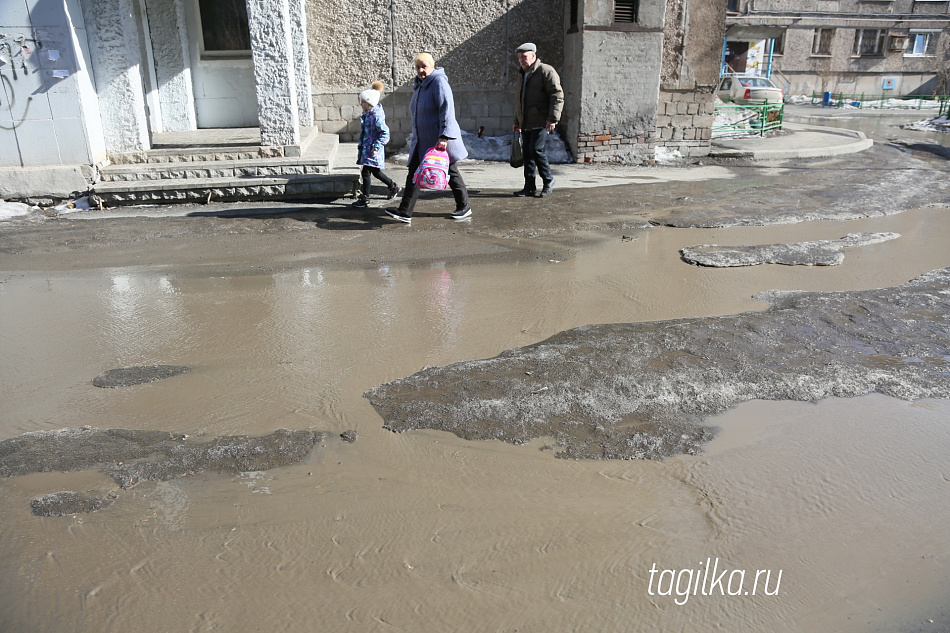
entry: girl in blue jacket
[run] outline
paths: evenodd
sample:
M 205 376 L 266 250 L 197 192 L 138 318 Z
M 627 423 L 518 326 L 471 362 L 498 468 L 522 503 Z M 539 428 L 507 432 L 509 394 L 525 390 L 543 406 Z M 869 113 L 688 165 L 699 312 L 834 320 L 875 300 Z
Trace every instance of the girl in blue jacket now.
M 361 126 L 358 148 L 358 164 L 362 166 L 361 175 L 361 190 L 357 201 L 353 203 L 353 207 L 368 207 L 370 184 L 373 177 L 381 181 L 388 189 L 387 199 L 391 200 L 401 191 L 397 184 L 385 174 L 384 147 L 390 140 L 390 132 L 385 120 L 385 114 L 379 102 L 385 85 L 380 81 L 374 81 L 370 89 L 360 92 L 359 97 L 363 111 L 360 117 Z

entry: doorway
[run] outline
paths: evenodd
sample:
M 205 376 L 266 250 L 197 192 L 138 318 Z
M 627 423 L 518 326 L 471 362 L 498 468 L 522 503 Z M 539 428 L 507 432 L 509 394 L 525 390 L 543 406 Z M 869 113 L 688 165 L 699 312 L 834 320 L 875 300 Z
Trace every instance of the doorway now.
M 729 40 L 726 44 L 725 58 L 724 61 L 730 72 L 735 73 L 745 73 L 747 69 L 748 55 L 750 44 L 748 41 L 735 41 Z
M 197 128 L 259 127 L 258 107 L 245 0 L 187 0 L 186 20 L 192 65 L 192 77 Z

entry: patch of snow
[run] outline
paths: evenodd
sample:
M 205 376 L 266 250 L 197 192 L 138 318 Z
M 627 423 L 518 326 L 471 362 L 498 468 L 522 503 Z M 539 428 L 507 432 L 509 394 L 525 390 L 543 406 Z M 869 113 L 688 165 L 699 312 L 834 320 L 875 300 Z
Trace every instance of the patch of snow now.
M 811 96 L 801 95 L 788 95 L 785 99 L 785 103 L 788 105 L 811 105 L 813 102 Z
M 946 115 L 935 118 L 922 120 L 899 126 L 903 129 L 908 129 L 922 131 L 927 131 L 950 132 L 950 121 Z
M 462 139 L 469 153 L 469 159 L 477 160 L 509 162 L 513 134 L 501 136 L 484 136 L 480 137 L 476 134 L 470 133 L 462 130 Z M 569 151 L 560 135 L 556 133 L 548 134 L 546 145 L 546 152 L 550 164 L 570 163 L 574 162 Z
M 849 96 L 838 105 L 839 99 L 836 93 L 832 93 L 832 106 L 841 109 L 939 109 L 940 101 L 933 99 L 900 99 L 894 98 L 876 99 L 866 98 L 862 100 L 857 97 Z M 814 98 L 807 95 L 788 95 L 785 99 L 786 105 L 814 105 L 819 107 L 823 104 L 821 97 Z
M 60 204 L 53 208 L 55 211 L 61 214 L 70 213 L 83 210 L 88 210 L 92 208 L 87 196 L 84 196 L 70 202 Z
M 661 146 L 657 146 L 655 149 L 655 160 L 657 165 L 675 165 L 680 164 L 686 159 L 677 149 Z
M 739 138 L 749 136 L 758 135 L 759 131 L 752 128 L 747 124 L 758 116 L 755 114 L 751 114 L 738 108 L 727 107 L 734 104 L 726 104 L 716 96 L 714 103 L 715 107 L 712 131 L 712 138 L 717 139 Z
M 38 207 L 33 207 L 27 204 L 14 202 L 7 202 L 0 200 L 0 220 L 5 220 L 28 215 L 34 210 Z

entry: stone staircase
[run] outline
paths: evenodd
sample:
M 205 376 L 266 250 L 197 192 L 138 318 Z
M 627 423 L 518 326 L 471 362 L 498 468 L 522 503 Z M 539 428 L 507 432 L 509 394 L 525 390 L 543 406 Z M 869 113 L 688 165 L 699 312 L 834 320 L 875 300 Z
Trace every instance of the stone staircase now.
M 151 203 L 281 200 L 337 197 L 351 193 L 358 187 L 358 174 L 332 172 L 339 141 L 336 135 L 318 133 L 315 128 L 303 128 L 299 156 L 281 156 L 281 150 L 261 147 L 259 130 L 255 128 L 235 129 L 155 134 L 153 149 L 139 153 L 111 156 L 111 164 L 100 169 L 100 181 L 91 190 L 103 206 Z

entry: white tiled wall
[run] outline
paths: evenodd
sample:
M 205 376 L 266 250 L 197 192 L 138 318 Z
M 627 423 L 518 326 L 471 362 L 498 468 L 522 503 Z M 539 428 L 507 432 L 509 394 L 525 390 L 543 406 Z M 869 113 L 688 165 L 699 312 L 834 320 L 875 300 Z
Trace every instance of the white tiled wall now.
M 74 42 L 63 3 L 43 0 L 0 0 L 0 124 L 7 129 L 0 131 L 0 166 L 28 166 L 55 165 L 92 162 L 79 94 L 77 73 L 80 69 L 74 48 Z

